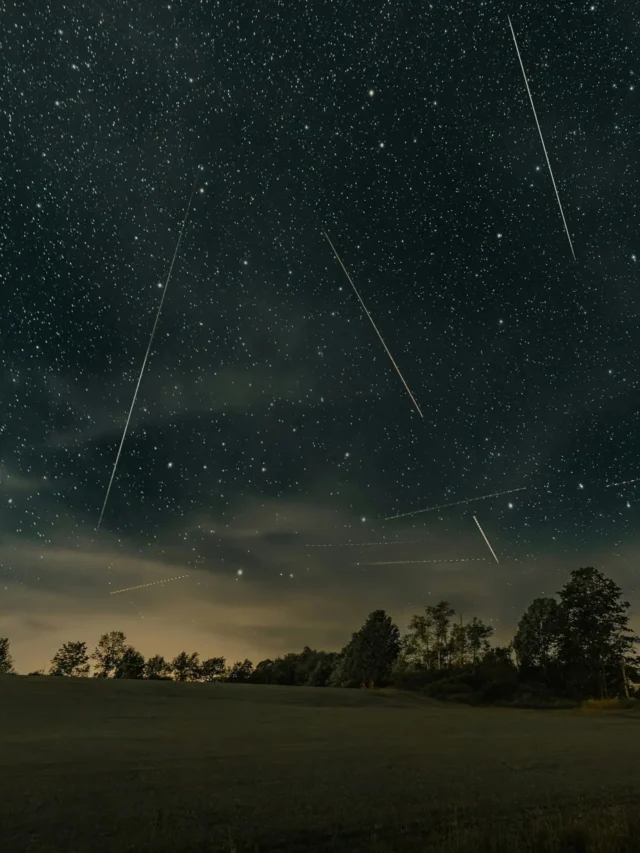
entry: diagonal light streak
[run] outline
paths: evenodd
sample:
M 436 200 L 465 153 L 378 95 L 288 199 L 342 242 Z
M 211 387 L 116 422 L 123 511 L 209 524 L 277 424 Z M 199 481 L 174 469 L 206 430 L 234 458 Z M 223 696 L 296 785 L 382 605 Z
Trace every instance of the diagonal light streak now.
M 132 414 L 148 359 L 170 280 L 185 228 L 195 192 L 198 179 L 198 175 L 196 175 L 178 239 L 162 294 L 149 341 L 134 393 L 131 405 L 125 424 L 122 436 L 102 507 L 96 529 L 99 529 L 101 524 L 115 476 Z
M 113 591 L 108 594 L 113 595 L 130 591 L 136 590 L 154 585 L 162 584 L 181 579 L 189 577 L 188 575 L 184 575 L 153 582 L 132 587 Z
M 420 417 L 424 419 L 424 416 L 413 394 L 409 388 L 399 368 L 363 300 L 352 279 L 330 238 L 326 232 L 323 232 L 335 256 L 342 268 L 346 276 L 364 311 L 372 325 L 404 386 L 412 401 Z
M 429 544 L 427 540 L 385 540 L 373 542 L 358 542 L 328 543 L 306 544 L 302 547 L 309 548 L 345 547 L 362 547 L 396 545 L 418 545 Z
M 557 200 L 564 226 L 567 236 L 574 261 L 577 260 L 564 212 L 562 206 L 558 190 L 552 170 L 550 161 L 533 100 L 527 77 L 518 45 L 514 29 L 509 15 L 508 20 L 515 46 L 526 88 L 532 108 L 535 120 L 540 137 L 544 153 Z
M 520 488 L 502 491 L 446 504 L 435 506 L 420 510 L 413 511 L 385 518 L 384 520 L 390 520 L 414 515 L 434 511 L 440 509 L 452 507 L 461 505 L 476 501 L 487 499 L 524 490 L 530 487 L 518 487 Z
M 640 478 L 636 478 L 634 479 L 608 484 L 604 487 L 607 488 L 613 487 L 615 486 L 619 486 L 640 482 Z
M 369 562 L 365 563 L 357 562 L 352 565 L 377 566 L 413 564 L 422 564 L 429 563 L 433 564 L 450 563 L 456 563 L 476 561 L 480 561 L 485 562 L 485 558 L 463 558 L 459 559 L 443 559 L 439 560 L 435 559 L 417 560 L 385 561 Z
M 479 522 L 477 518 L 473 516 L 475 522 L 489 549 L 491 552 L 497 564 L 499 564 L 499 561 L 495 553 Z

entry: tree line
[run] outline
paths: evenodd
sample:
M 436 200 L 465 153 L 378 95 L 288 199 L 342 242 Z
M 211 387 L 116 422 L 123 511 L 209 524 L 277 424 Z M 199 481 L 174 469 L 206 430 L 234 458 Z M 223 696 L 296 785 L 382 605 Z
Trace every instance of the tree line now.
M 146 659 L 119 630 L 103 634 L 91 655 L 84 641 L 68 641 L 55 653 L 46 674 L 56 677 L 88 677 L 139 679 L 309 686 L 371 688 L 390 685 L 422 691 L 436 698 L 473 702 L 523 703 L 559 699 L 640 697 L 640 659 L 636 649 L 640 640 L 629 627 L 629 602 L 623 600 L 621 588 L 593 567 L 576 569 L 556 597 L 536 598 L 522 615 L 512 641 L 504 646 L 491 646 L 494 628 L 475 616 L 466 621 L 446 600 L 425 607 L 423 613 L 413 615 L 403 636 L 385 610 L 374 610 L 340 652 L 328 652 L 305 647 L 301 652 L 253 663 L 247 659 L 228 665 L 224 657 L 200 658 L 199 653 L 182 651 L 170 661 L 158 654 Z M 8 638 L 0 638 L 0 673 L 14 673 Z M 44 675 L 44 670 L 28 674 Z

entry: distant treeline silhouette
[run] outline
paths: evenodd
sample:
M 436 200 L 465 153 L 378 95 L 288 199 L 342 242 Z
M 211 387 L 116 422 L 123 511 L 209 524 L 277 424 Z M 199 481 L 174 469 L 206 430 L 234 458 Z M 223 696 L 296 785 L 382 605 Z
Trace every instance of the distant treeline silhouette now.
M 539 706 L 591 698 L 640 697 L 640 660 L 636 649 L 640 640 L 629 628 L 629 602 L 623 601 L 621 588 L 593 567 L 576 569 L 556 598 L 535 598 L 520 620 L 513 640 L 506 647 L 489 645 L 495 629 L 475 616 L 466 622 L 447 601 L 425 606 L 424 613 L 412 616 L 404 637 L 385 610 L 374 610 L 340 652 L 325 652 L 306 647 L 300 652 L 260 661 L 255 667 L 247 658 L 228 666 L 224 657 L 201 659 L 198 653 L 181 652 L 170 662 L 158 654 L 146 660 L 118 630 L 103 634 L 91 656 L 82 640 L 65 643 L 53 656 L 47 675 L 62 677 L 88 677 L 93 667 L 93 678 L 140 679 L 356 688 L 395 687 L 422 691 L 435 698 L 478 703 L 501 703 Z M 14 674 L 8 638 L 0 638 L 0 673 Z M 45 675 L 42 670 L 28 675 Z

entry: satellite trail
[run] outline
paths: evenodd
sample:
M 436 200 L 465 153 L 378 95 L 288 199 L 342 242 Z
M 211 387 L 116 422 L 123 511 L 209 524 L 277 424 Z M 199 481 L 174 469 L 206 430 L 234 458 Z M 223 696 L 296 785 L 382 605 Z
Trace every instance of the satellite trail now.
M 413 564 L 420 564 L 431 563 L 435 564 L 448 563 L 456 563 L 476 561 L 480 561 L 485 562 L 485 558 L 463 558 L 459 559 L 444 559 L 438 560 L 434 559 L 418 560 L 386 561 L 361 563 L 362 562 L 357 562 L 352 565 L 377 566 Z
M 181 579 L 189 577 L 187 574 L 183 576 L 179 576 L 163 580 L 140 585 L 129 588 L 122 589 L 110 592 L 109 594 L 113 595 L 130 591 L 136 590 L 154 585 L 162 584 Z
M 491 552 L 497 564 L 499 564 L 499 561 L 492 547 L 481 526 L 477 518 L 473 516 L 475 522 L 489 549 Z
M 129 424 L 148 359 L 168 287 L 185 228 L 195 192 L 198 179 L 198 175 L 196 175 L 176 246 L 165 283 L 146 352 L 141 368 L 130 409 L 126 420 L 122 436 L 109 482 L 96 529 L 99 529 L 103 518 L 126 436 Z
M 635 483 L 640 481 L 640 478 L 636 478 L 630 480 L 613 483 L 606 485 L 605 488 L 608 488 L 617 486 L 621 486 L 630 484 Z
M 519 49 L 514 29 L 509 15 L 508 20 L 526 87 L 537 127 L 540 137 L 544 153 L 556 196 L 564 226 L 567 236 L 574 261 L 577 260 L 566 220 L 560 199 L 559 194 L 553 173 L 534 103 L 523 63 Z
M 408 386 L 400 370 L 366 306 L 350 275 L 335 248 L 328 234 L 323 232 L 336 258 L 341 266 L 359 301 L 381 342 L 395 369 L 421 418 L 424 419 L 423 414 L 414 396 Z
M 525 490 L 530 487 L 520 487 L 515 489 L 502 491 L 459 501 L 442 505 L 435 506 L 424 509 L 387 517 L 383 520 L 390 520 L 414 515 L 434 511 L 440 509 L 452 507 L 490 498 Z
M 303 546 L 306 548 L 310 548 L 345 547 L 360 547 L 396 545 L 408 545 L 429 544 L 427 540 L 382 540 L 384 541 L 368 542 L 357 542 L 331 543 L 307 544 Z

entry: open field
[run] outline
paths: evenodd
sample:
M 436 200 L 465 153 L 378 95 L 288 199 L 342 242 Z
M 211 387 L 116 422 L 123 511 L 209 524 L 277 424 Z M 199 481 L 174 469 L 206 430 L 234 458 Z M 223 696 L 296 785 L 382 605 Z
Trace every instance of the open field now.
M 477 813 L 497 823 L 534 807 L 590 810 L 590 802 L 622 804 L 610 820 L 619 823 L 628 820 L 623 804 L 640 804 L 640 719 L 639 715 L 573 711 L 536 711 L 442 705 L 412 694 L 312 688 L 32 677 L 0 677 L 0 850 L 88 853 L 241 850 L 387 850 L 384 844 L 372 842 L 372 833 L 397 840 L 394 850 L 434 849 L 418 836 L 454 819 L 462 836 L 465 822 Z

